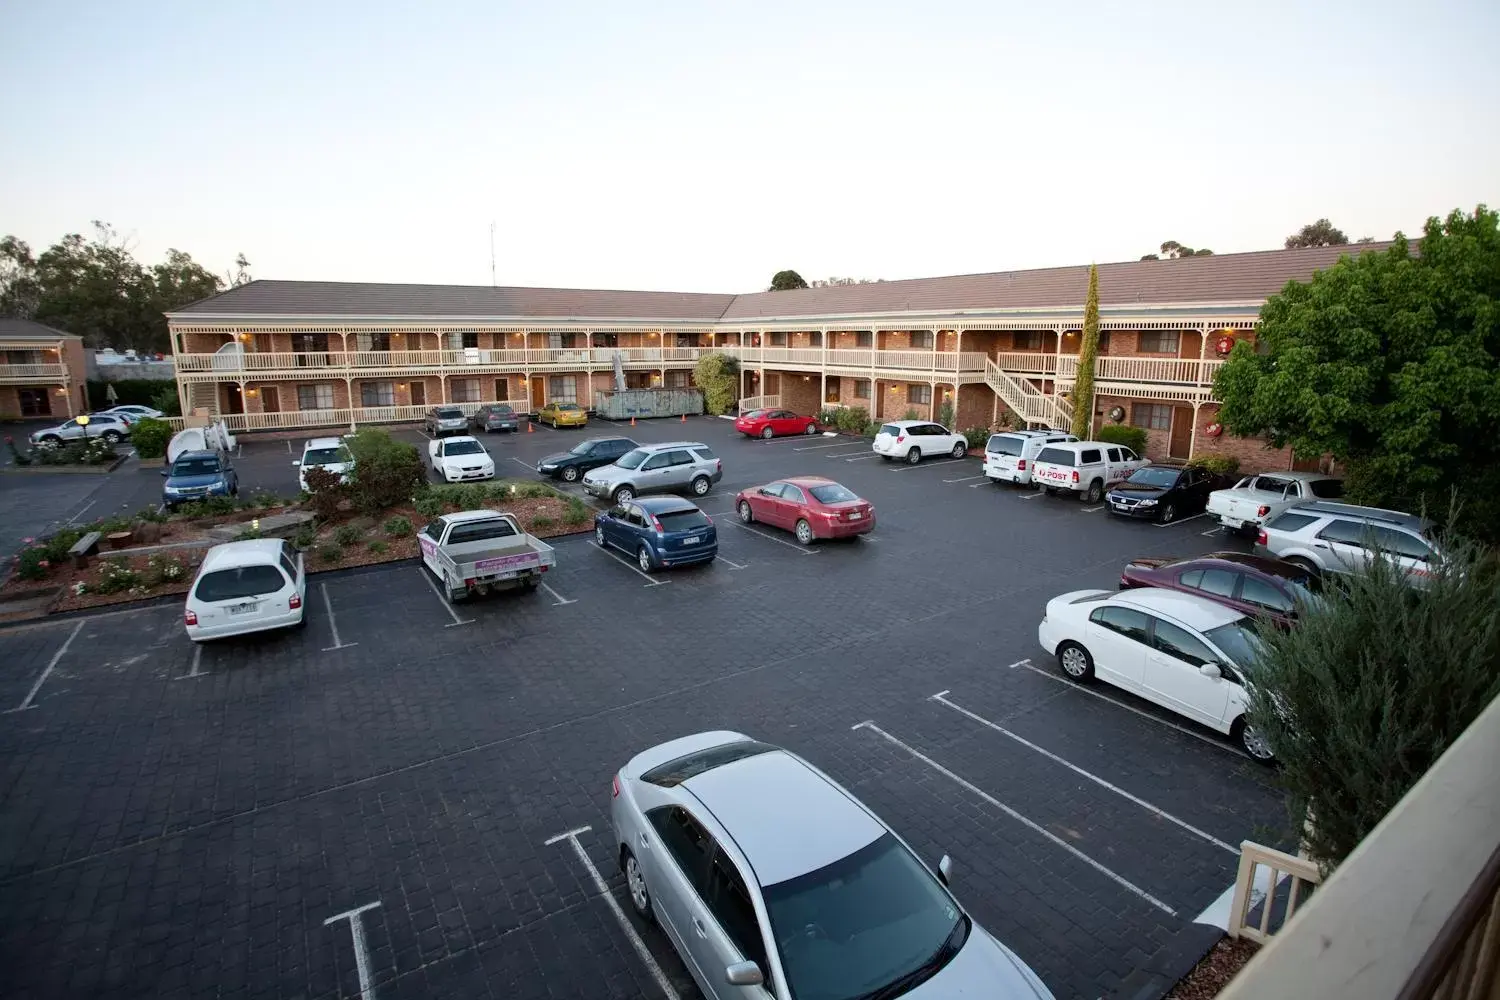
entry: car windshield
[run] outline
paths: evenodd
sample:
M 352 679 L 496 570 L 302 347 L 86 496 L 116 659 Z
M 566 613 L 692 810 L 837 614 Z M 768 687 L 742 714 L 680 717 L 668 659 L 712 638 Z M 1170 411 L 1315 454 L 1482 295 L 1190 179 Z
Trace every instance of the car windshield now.
M 864 848 L 819 870 L 764 888 L 763 895 L 791 993 L 800 1000 L 851 1000 L 886 986 L 925 965 L 946 947 L 953 950 L 963 941 L 949 942 L 968 921 L 935 879 L 889 832 Z
M 568 453 L 575 456 L 586 456 L 590 454 L 597 443 L 590 441 L 584 441 L 574 446 Z
M 436 410 L 436 416 L 440 419 L 454 419 L 463 417 L 462 411 L 456 408 L 441 408 Z
M 1015 456 L 1021 456 L 1024 442 L 1020 438 L 1004 435 L 994 435 L 989 438 L 985 449 L 987 453 Z
M 346 448 L 340 447 L 313 449 L 304 453 L 303 466 L 317 466 L 335 464 L 347 464 L 353 460 Z
M 812 487 L 808 490 L 815 499 L 822 503 L 829 504 L 856 501 L 860 498 L 853 492 L 839 484 L 830 484 Z
M 183 476 L 192 476 L 213 475 L 220 472 L 219 460 L 211 455 L 206 457 L 182 457 L 173 463 L 171 473 L 172 477 Z
M 1147 467 L 1137 470 L 1126 480 L 1127 484 L 1134 485 L 1159 487 L 1164 489 L 1172 487 L 1177 481 L 1179 474 L 1177 470 Z
M 679 510 L 670 512 L 657 514 L 656 518 L 667 532 L 685 531 L 709 528 L 711 522 L 700 510 Z
M 254 565 L 206 573 L 197 583 L 194 594 L 195 599 L 202 602 L 215 602 L 277 593 L 287 585 L 286 579 L 276 567 L 268 565 Z
M 648 453 L 640 448 L 627 453 L 615 461 L 615 464 L 619 467 L 632 470 L 638 468 L 647 457 Z
M 575 403 L 559 403 L 554 407 L 559 411 L 577 411 L 581 408 Z
M 484 448 L 478 441 L 453 441 L 446 444 L 445 454 L 449 456 L 477 454 L 485 454 Z
M 1253 621 L 1249 619 L 1242 619 L 1205 631 L 1204 635 L 1238 667 L 1249 667 L 1260 654 L 1260 643 L 1253 631 Z

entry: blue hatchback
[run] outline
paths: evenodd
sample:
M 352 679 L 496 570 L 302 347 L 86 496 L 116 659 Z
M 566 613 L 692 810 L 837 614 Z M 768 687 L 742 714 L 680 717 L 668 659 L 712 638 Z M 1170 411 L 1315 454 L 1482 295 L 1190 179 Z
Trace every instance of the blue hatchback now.
M 161 474 L 167 479 L 163 486 L 163 504 L 170 511 L 180 504 L 199 501 L 212 497 L 230 497 L 238 494 L 237 476 L 227 455 L 221 452 L 202 450 L 182 452 L 166 471 Z
M 717 552 L 717 534 L 713 522 L 692 502 L 679 497 L 659 496 L 632 499 L 595 515 L 595 540 L 602 547 L 614 547 L 633 557 L 643 572 L 713 560 Z

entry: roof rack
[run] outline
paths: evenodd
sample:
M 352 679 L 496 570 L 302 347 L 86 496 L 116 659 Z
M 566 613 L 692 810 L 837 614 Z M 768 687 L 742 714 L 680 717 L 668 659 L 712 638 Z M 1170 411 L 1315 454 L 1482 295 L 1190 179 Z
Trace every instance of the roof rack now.
M 1323 500 L 1312 500 L 1295 505 L 1297 509 L 1330 514 L 1342 514 L 1360 517 L 1366 520 L 1406 525 L 1421 523 L 1422 518 L 1411 513 Z

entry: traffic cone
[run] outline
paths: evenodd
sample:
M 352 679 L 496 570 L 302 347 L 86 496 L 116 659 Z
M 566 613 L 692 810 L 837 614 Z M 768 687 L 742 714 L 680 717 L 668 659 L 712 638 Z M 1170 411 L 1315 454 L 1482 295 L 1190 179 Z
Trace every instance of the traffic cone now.
M 527 431 L 529 433 L 534 433 L 534 425 L 528 420 Z
M 631 425 L 632 427 L 636 426 L 636 418 L 632 415 L 631 421 Z
M 680 422 L 685 424 L 686 422 L 686 415 L 685 413 L 681 415 L 681 417 Z

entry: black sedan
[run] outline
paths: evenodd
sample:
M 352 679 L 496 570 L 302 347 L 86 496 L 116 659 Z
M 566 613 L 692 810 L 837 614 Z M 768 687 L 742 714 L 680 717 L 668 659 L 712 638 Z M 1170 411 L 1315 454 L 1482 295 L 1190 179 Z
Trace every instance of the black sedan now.
M 1113 515 L 1158 521 L 1168 523 L 1181 517 L 1200 513 L 1205 509 L 1208 497 L 1213 488 L 1211 475 L 1203 469 L 1153 465 L 1136 470 L 1129 478 L 1110 489 L 1106 496 L 1107 511 Z
M 622 437 L 597 437 L 583 440 L 568 451 L 545 456 L 537 462 L 536 470 L 543 475 L 575 483 L 588 471 L 608 465 L 639 446 L 634 440 Z
M 480 407 L 470 419 L 472 427 L 477 431 L 483 431 L 487 433 L 498 430 L 515 432 L 519 430 L 519 416 L 508 404 L 492 404 Z

